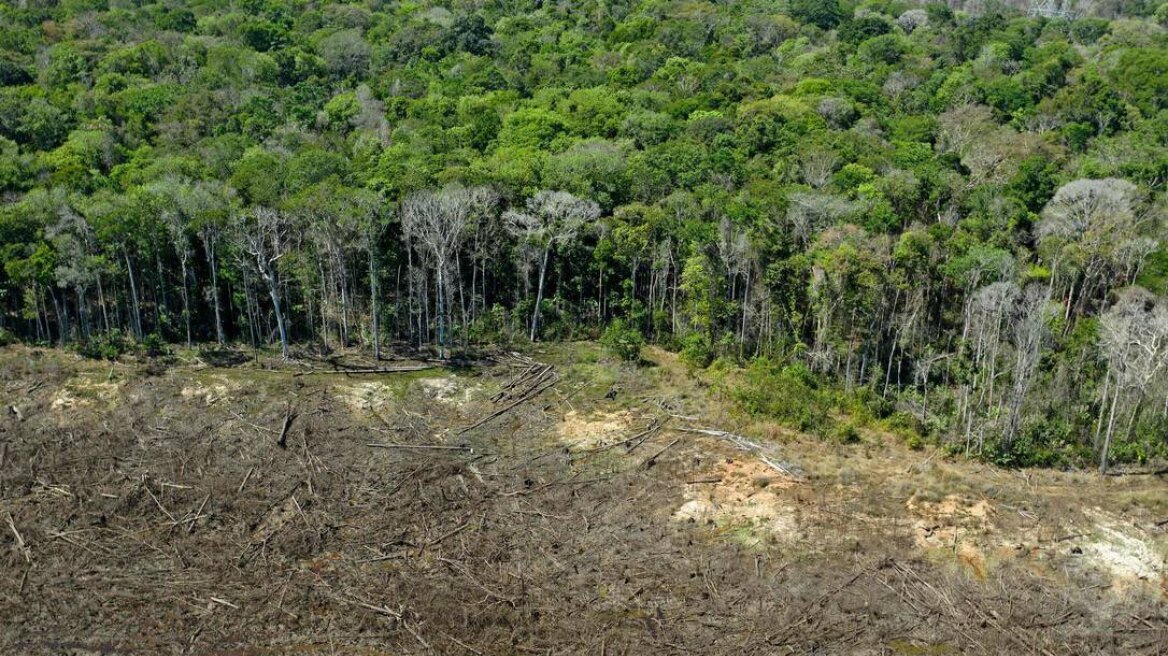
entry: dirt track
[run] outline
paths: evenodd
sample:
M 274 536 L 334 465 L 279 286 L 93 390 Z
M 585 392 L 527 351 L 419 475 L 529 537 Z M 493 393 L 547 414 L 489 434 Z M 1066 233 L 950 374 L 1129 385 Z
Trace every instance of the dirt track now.
M 531 366 L 510 357 L 464 369 L 366 375 L 294 375 L 248 363 L 216 367 L 200 362 L 102 364 L 51 351 L 0 350 L 5 415 L 0 422 L 0 653 L 59 654 L 444 654 L 1107 653 L 1168 652 L 1165 569 L 1168 486 L 1160 477 L 1005 471 L 906 448 L 867 434 L 862 445 L 834 445 L 737 420 L 665 354 L 654 352 L 655 366 L 635 369 L 598 361 L 590 344 L 532 354 L 556 368 L 534 385 L 540 393 L 473 430 L 459 431 L 523 398 L 527 381 L 491 400 Z M 757 454 L 694 428 L 715 428 L 745 435 L 765 449 Z

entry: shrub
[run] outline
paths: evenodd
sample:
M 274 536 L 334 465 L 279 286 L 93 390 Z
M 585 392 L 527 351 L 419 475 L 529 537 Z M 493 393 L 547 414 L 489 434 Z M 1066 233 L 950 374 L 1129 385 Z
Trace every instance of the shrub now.
M 682 346 L 679 355 L 680 360 L 691 368 L 705 368 L 712 362 L 713 356 L 712 347 L 704 334 L 692 333 L 681 340 Z
M 885 427 L 891 432 L 904 439 L 907 445 L 914 450 L 922 448 L 928 433 L 927 427 L 914 414 L 903 411 L 895 411 L 884 420 Z
M 124 334 L 119 331 L 111 331 L 91 338 L 78 346 L 78 353 L 86 358 L 113 361 L 130 350 L 131 344 Z
M 615 319 L 608 325 L 603 334 L 600 341 L 613 355 L 624 361 L 635 362 L 640 359 L 641 351 L 645 340 L 639 330 L 626 324 L 623 319 Z
M 849 421 L 841 424 L 836 428 L 834 436 L 837 441 L 841 444 L 856 444 L 861 441 L 861 437 L 855 421 Z
M 169 349 L 167 345 L 160 335 L 154 333 L 144 337 L 139 346 L 139 352 L 148 357 L 160 357 L 169 354 Z
M 819 388 L 811 371 L 801 364 L 782 365 L 770 359 L 760 358 L 753 361 L 746 370 L 744 381 L 733 392 L 735 398 L 747 412 L 772 418 L 783 424 L 802 431 L 810 431 L 822 428 L 828 421 L 828 412 L 831 406 L 829 395 Z
M 1048 467 L 1060 464 L 1070 452 L 1068 445 L 1074 441 L 1073 427 L 1064 420 L 1045 418 L 1040 420 L 1027 422 L 1010 445 L 999 440 L 987 445 L 986 457 L 997 465 L 1012 467 Z

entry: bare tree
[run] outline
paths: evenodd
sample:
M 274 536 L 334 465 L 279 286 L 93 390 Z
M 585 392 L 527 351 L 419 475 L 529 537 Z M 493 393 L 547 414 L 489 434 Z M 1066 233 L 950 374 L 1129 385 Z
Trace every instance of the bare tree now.
M 1032 385 L 1041 355 L 1041 349 L 1048 336 L 1048 294 L 1044 285 L 1032 284 L 1026 287 L 1021 297 L 1016 319 L 1013 326 L 1014 348 L 1014 365 L 1012 373 L 1012 386 L 1010 392 L 1008 421 L 1002 440 L 1008 449 L 1016 437 L 1021 423 L 1021 411 L 1026 397 Z
M 206 293 L 213 305 L 217 343 L 223 345 L 226 339 L 223 324 L 219 287 L 219 266 L 217 250 L 222 237 L 226 221 L 234 200 L 234 192 L 230 187 L 222 186 L 209 182 L 197 181 L 180 189 L 176 198 L 180 211 L 191 219 L 203 247 L 210 274 L 209 286 Z
M 987 415 L 994 404 L 996 381 L 998 377 L 1004 335 L 1019 299 L 1020 291 L 1014 282 L 995 282 L 979 289 L 972 296 L 969 303 L 965 333 L 970 341 L 969 345 L 972 368 L 972 379 L 963 391 L 963 404 L 966 450 L 971 451 L 975 417 Z M 984 449 L 985 428 L 984 422 L 978 421 L 978 452 Z
M 943 152 L 952 152 L 959 156 L 963 165 L 970 171 L 968 187 L 972 188 L 982 184 L 1003 182 L 1016 172 L 1018 163 L 1038 148 L 1041 142 L 1035 134 L 1017 132 L 1009 126 L 1001 126 L 994 120 L 992 110 L 982 105 L 967 104 L 942 113 L 938 118 L 938 148 Z
M 563 191 L 540 191 L 526 203 L 526 212 L 508 211 L 505 220 L 511 232 L 533 247 L 541 254 L 540 259 L 536 301 L 530 328 L 530 339 L 534 342 L 538 333 L 539 321 L 548 264 L 551 254 L 556 247 L 573 241 L 581 231 L 592 224 L 600 215 L 599 206 L 594 201 L 583 199 Z
M 449 302 L 449 291 L 452 266 L 456 264 L 458 251 L 464 239 L 469 222 L 477 206 L 494 202 L 494 196 L 489 190 L 482 188 L 469 189 L 458 185 L 450 185 L 438 191 L 427 190 L 416 192 L 404 200 L 401 205 L 401 217 L 406 231 L 432 259 L 436 274 L 435 298 L 438 328 L 439 357 L 445 357 L 447 338 L 447 317 Z
M 786 218 L 791 230 L 806 247 L 814 237 L 825 229 L 859 212 L 859 204 L 842 197 L 829 194 L 813 193 L 793 193 L 790 197 Z
M 804 182 L 815 189 L 820 189 L 830 182 L 839 162 L 838 157 L 830 150 L 817 149 L 806 153 L 799 158 L 799 167 L 801 176 Z
M 76 300 L 79 333 L 83 340 L 89 340 L 91 324 L 88 308 L 87 291 L 98 280 L 95 255 L 96 239 L 93 230 L 83 217 L 62 200 L 56 209 L 57 221 L 46 228 L 45 234 L 51 241 L 58 254 L 58 263 L 53 273 L 58 287 L 73 290 Z M 58 310 L 58 315 L 62 324 L 60 331 L 62 346 L 66 340 L 69 332 L 68 323 L 67 298 L 63 298 Z M 54 304 L 58 303 L 54 294 Z
M 192 347 L 191 318 L 191 311 L 189 293 L 189 273 L 192 250 L 190 246 L 190 236 L 187 230 L 187 224 L 181 212 L 171 208 L 162 210 L 161 217 L 179 260 L 182 279 L 181 291 L 182 295 L 186 342 L 188 349 Z
M 1062 267 L 1068 267 L 1078 274 L 1068 279 L 1067 300 L 1067 313 L 1099 293 L 1111 275 L 1121 268 L 1127 273 L 1138 271 L 1144 259 L 1155 246 L 1155 242 L 1139 235 L 1144 220 L 1138 212 L 1138 190 L 1132 183 L 1117 179 L 1085 180 L 1072 181 L 1060 188 L 1046 206 L 1036 232 L 1042 247 L 1048 251 L 1052 264 L 1052 287 L 1057 284 L 1056 278 Z
M 368 262 L 372 347 L 374 359 L 380 361 L 380 349 L 381 335 L 379 298 L 380 294 L 380 273 L 378 265 L 379 242 L 383 233 L 388 213 L 384 208 L 384 200 L 380 195 L 367 191 L 356 193 L 353 199 L 355 216 L 362 234 L 362 242 Z
M 241 249 L 251 256 L 250 260 L 265 283 L 272 302 L 281 343 L 282 356 L 286 361 L 289 356 L 287 328 L 280 299 L 280 278 L 277 262 L 289 252 L 288 234 L 291 226 L 288 217 L 282 212 L 264 207 L 256 207 L 240 216 L 232 235 Z
M 897 24 L 904 30 L 909 33 L 920 27 L 927 25 L 928 21 L 928 15 L 926 11 L 922 9 L 911 9 L 901 14 L 897 19 Z
M 1107 378 L 1100 407 L 1100 416 L 1097 432 L 1103 432 L 1103 443 L 1100 450 L 1100 472 L 1106 472 L 1115 430 L 1117 411 L 1122 402 L 1130 412 L 1129 431 L 1149 390 L 1168 370 L 1168 302 L 1139 287 L 1131 287 L 1121 292 L 1117 301 L 1099 320 L 1101 354 L 1107 362 Z

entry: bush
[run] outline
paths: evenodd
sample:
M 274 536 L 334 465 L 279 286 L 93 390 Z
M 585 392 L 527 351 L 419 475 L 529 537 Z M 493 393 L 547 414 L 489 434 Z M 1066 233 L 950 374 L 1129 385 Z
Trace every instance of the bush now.
M 144 337 L 139 346 L 139 352 L 148 357 L 160 357 L 169 354 L 169 348 L 160 335 L 154 333 Z
M 841 444 L 857 444 L 862 440 L 856 424 L 853 420 L 840 425 L 836 428 L 834 438 Z
M 922 448 L 925 443 L 925 438 L 928 434 L 928 429 L 915 415 L 904 411 L 895 411 L 883 421 L 886 429 L 905 440 L 906 444 L 911 448 L 915 450 Z
M 509 317 L 506 308 L 496 303 L 485 313 L 476 318 L 470 325 L 468 331 L 469 337 L 472 342 L 484 342 L 496 344 L 508 344 L 512 340 L 508 328 Z
M 113 361 L 130 350 L 132 344 L 121 331 L 113 331 L 95 336 L 78 346 L 78 353 L 86 358 Z
M 612 354 L 624 361 L 635 362 L 640 359 L 641 351 L 645 340 L 639 330 L 626 324 L 622 319 L 615 319 L 608 325 L 603 334 L 600 341 Z
M 691 368 L 707 368 L 713 359 L 712 347 L 704 334 L 693 333 L 683 338 L 679 357 L 681 361 Z
M 1069 447 L 1074 441 L 1074 428 L 1064 420 L 1045 418 L 1040 420 L 1027 422 L 1012 443 L 1008 445 L 999 440 L 987 445 L 986 457 L 996 464 L 1009 467 L 1050 467 L 1062 463 L 1073 450 Z
M 17 336 L 9 330 L 0 328 L 0 347 L 12 345 L 18 342 Z
M 801 22 L 814 25 L 824 30 L 831 29 L 839 23 L 843 15 L 837 0 L 793 0 L 787 4 L 789 13 Z
M 831 407 L 829 395 L 819 388 L 812 372 L 801 364 L 781 365 L 764 357 L 752 362 L 746 370 L 744 382 L 733 391 L 734 396 L 747 412 L 772 418 L 787 426 L 803 431 L 812 431 L 824 427 L 828 422 L 828 414 Z

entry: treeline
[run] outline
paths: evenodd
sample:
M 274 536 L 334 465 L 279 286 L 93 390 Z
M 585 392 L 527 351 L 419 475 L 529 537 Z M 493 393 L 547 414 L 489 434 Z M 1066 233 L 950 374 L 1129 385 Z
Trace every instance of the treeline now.
M 255 0 L 172 2 L 69 0 L 0 6 L 0 329 L 7 338 L 113 351 L 123 342 L 361 347 L 376 355 L 388 343 L 407 343 L 445 355 L 480 343 L 601 337 L 631 358 L 645 339 L 679 351 L 692 367 L 749 365 L 744 405 L 808 429 L 839 408 L 814 405 L 829 390 L 967 451 L 1015 464 L 1148 459 L 1168 452 L 1168 253 L 1162 245 L 1168 153 L 1168 7 L 1131 3 L 1124 19 L 1047 20 L 991 4 L 969 15 L 938 4 L 818 1 L 502 3 L 460 4 Z

